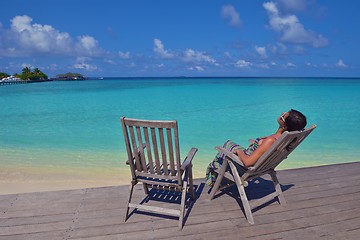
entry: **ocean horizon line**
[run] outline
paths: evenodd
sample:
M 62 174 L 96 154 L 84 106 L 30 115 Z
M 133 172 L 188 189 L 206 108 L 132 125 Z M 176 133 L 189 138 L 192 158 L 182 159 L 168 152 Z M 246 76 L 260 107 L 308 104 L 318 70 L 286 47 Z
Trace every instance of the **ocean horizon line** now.
M 360 75 L 359 77 L 330 77 L 324 76 L 320 77 L 320 76 L 309 77 L 301 76 L 297 77 L 293 76 L 156 76 L 148 76 L 126 77 L 115 77 L 117 76 L 104 77 L 98 76 L 100 77 L 93 76 L 89 76 L 91 77 L 87 77 L 87 80 L 102 80 L 123 79 L 180 79 L 184 78 L 189 79 L 326 79 L 324 80 L 333 79 L 360 79 Z

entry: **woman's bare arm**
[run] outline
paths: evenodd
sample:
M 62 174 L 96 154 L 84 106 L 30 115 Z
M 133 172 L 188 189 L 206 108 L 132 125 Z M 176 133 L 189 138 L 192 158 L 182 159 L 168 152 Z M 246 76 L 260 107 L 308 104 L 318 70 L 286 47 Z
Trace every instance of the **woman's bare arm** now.
M 270 148 L 270 147 L 275 141 L 275 139 L 271 137 L 267 137 L 269 138 L 264 139 L 260 146 L 249 156 L 246 155 L 242 150 L 238 150 L 234 151 L 238 156 L 240 160 L 244 163 L 244 165 L 248 167 L 254 165 L 259 158 L 264 154 L 266 150 Z

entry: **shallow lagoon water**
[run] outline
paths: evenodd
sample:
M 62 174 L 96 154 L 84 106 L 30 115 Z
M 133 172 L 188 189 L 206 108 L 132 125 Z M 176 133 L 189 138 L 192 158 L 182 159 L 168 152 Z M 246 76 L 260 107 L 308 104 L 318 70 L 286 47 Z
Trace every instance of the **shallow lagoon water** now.
M 0 86 L 0 117 L 1 121 L 0 134 L 0 158 L 2 169 L 8 171 L 0 174 L 4 177 L 14 176 L 16 181 L 16 169 L 22 169 L 21 174 L 26 174 L 26 169 L 42 169 L 23 179 L 31 180 L 35 174 L 40 175 L 50 169 L 59 171 L 58 178 L 68 172 L 75 175 L 84 173 L 98 177 L 120 174 L 127 178 L 126 154 L 119 120 L 120 116 L 160 120 L 176 119 L 179 123 L 181 153 L 184 158 L 191 147 L 200 148 L 194 160 L 195 177 L 203 177 L 207 165 L 216 153 L 213 146 L 220 145 L 227 139 L 231 139 L 246 147 L 248 139 L 271 134 L 277 130 L 277 118 L 282 112 L 293 108 L 301 111 L 308 117 L 308 124 L 318 124 L 317 128 L 288 159 L 281 164 L 279 169 L 293 168 L 358 161 L 360 140 L 360 127 L 358 123 L 360 116 L 360 79 L 290 78 L 146 78 L 144 79 L 117 79 L 74 81 L 67 82 L 59 81 L 29 84 Z

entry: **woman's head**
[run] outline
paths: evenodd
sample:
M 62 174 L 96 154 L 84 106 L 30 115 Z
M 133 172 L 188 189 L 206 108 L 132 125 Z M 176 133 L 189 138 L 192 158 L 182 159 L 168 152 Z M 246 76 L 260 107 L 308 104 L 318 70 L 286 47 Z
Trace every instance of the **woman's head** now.
M 300 112 L 296 110 L 292 109 L 291 110 L 281 115 L 282 116 L 278 119 L 284 123 L 280 124 L 285 130 L 290 131 L 298 131 L 304 129 L 307 123 L 306 117 Z

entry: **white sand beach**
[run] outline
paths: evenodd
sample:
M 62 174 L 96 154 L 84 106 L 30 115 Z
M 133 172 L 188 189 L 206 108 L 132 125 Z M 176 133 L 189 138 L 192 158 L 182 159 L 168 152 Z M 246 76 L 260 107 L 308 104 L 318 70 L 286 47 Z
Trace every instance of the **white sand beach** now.
M 128 184 L 130 180 L 130 171 L 115 169 L 72 169 L 57 167 L 48 167 L 44 168 L 34 167 L 10 167 L 6 166 L 1 168 L 0 175 L 0 195 L 33 192 L 64 190 L 75 189 L 98 187 L 108 186 L 123 185 Z

